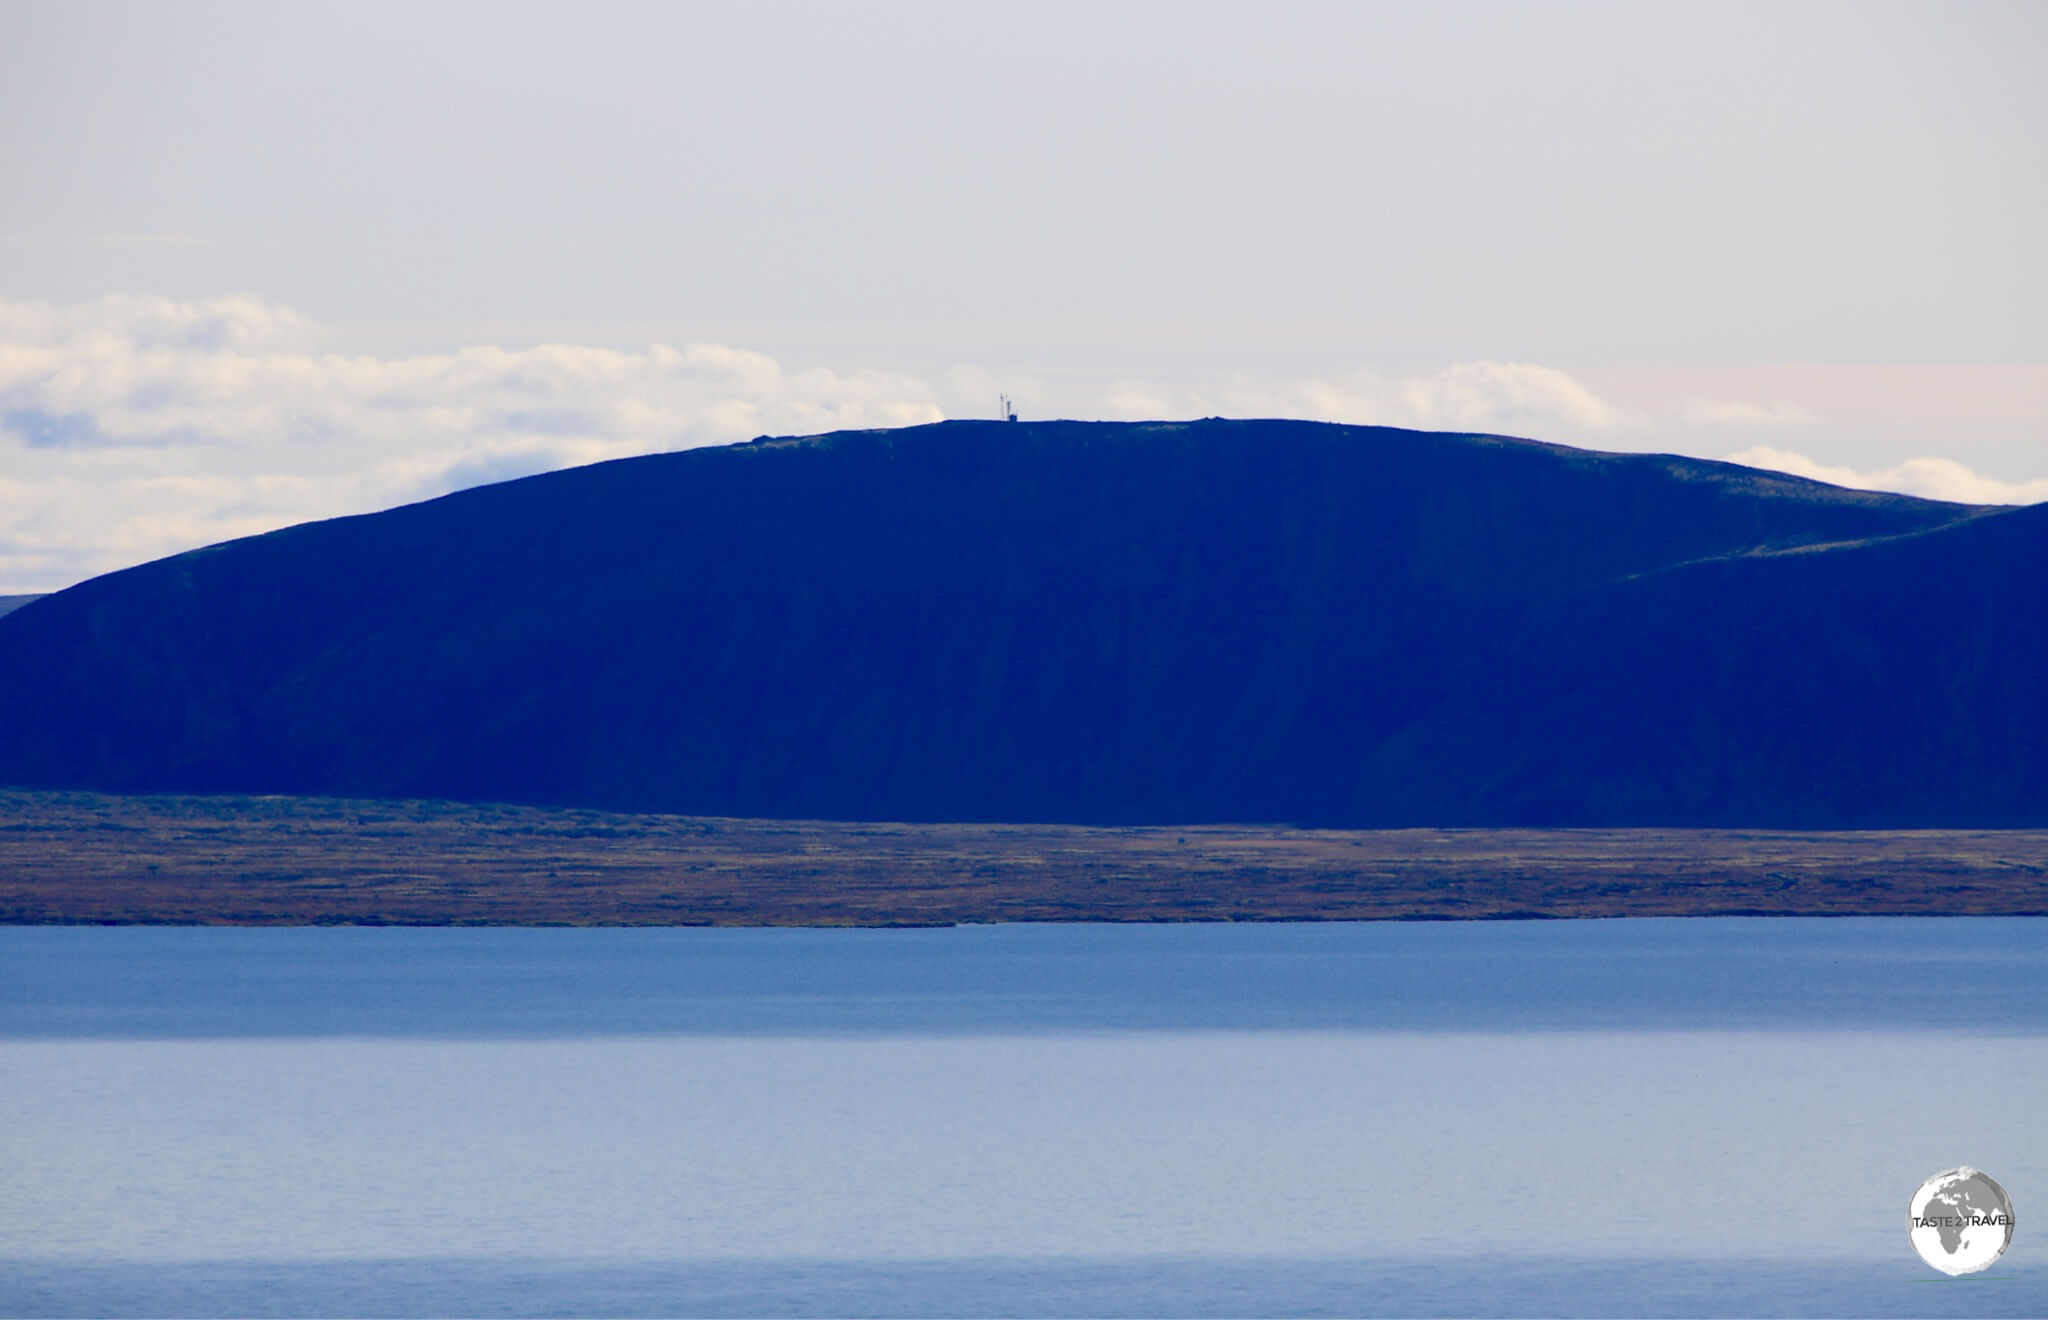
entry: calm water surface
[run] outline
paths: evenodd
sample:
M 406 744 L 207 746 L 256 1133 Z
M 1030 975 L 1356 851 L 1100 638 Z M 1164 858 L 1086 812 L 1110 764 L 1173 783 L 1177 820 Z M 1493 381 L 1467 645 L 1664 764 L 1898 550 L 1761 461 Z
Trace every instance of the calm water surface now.
M 2033 919 L 1720 920 L 1228 926 L 1011 926 L 909 931 L 0 929 L 0 1313 L 129 1315 L 936 1314 L 2048 1314 L 2048 1052 L 2048 921 Z M 1921 1177 L 1966 1161 L 1991 1171 L 2014 1196 L 2020 1224 L 2013 1250 L 1986 1276 L 1945 1281 L 1910 1255 L 1904 1207 Z

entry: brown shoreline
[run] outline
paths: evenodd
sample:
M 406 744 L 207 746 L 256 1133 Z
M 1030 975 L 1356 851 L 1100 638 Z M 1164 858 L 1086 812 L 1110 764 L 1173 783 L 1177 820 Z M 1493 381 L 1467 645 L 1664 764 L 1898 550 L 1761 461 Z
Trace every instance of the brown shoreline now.
M 0 924 L 936 925 L 996 921 L 1256 921 L 1553 918 L 1703 915 L 2048 915 L 2048 831 L 1946 830 L 1811 833 L 1761 830 L 1309 830 L 1247 826 L 1112 828 L 1021 825 L 926 825 L 740 820 L 453 803 L 258 797 L 129 796 L 0 790 Z

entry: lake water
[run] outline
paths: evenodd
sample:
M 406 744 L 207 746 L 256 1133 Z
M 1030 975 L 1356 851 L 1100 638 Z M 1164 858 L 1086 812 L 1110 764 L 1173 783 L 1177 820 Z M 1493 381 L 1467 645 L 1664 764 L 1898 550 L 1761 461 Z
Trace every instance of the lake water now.
M 2048 1315 L 2048 919 L 1704 919 L 1357 925 L 1005 926 L 899 931 L 0 928 L 0 1315 L 1754 1315 Z M 2015 1246 L 1986 1274 L 1950 1281 L 1911 1255 L 1905 1206 L 1921 1178 L 1963 1162 L 1988 1170 L 2014 1196 Z

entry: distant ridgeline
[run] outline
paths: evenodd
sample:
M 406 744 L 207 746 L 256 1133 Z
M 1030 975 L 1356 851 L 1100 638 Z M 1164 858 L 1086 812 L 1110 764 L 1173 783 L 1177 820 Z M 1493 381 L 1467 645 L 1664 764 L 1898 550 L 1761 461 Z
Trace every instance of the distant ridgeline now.
M 101 577 L 0 618 L 0 783 L 28 787 L 440 797 L 759 817 L 1105 823 L 1283 822 L 1335 825 L 2048 826 L 2048 507 L 1984 509 L 1848 490 L 1717 462 L 1595 453 L 1523 440 L 1291 422 L 1208 421 L 1181 424 L 955 423 L 701 449 L 598 464 L 223 544 Z

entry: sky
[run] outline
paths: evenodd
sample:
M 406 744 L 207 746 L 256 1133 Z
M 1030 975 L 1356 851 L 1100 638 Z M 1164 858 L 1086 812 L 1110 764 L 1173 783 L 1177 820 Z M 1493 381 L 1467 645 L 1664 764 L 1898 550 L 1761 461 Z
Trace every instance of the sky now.
M 0 1 L 0 593 L 43 591 L 204 543 L 595 459 L 779 434 L 993 415 L 1004 391 L 1027 418 L 1290 417 L 1514 434 L 1596 448 L 1732 459 L 1838 482 L 1976 503 L 2048 499 L 2048 4 L 1214 4 L 55 4 Z

